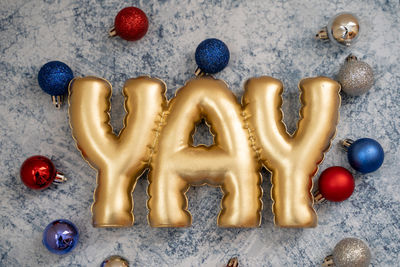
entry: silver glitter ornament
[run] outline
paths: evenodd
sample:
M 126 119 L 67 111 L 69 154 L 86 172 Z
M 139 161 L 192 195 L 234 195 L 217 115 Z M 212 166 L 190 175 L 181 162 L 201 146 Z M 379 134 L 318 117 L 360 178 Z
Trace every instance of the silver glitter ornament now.
M 372 87 L 374 82 L 374 78 L 373 71 L 370 65 L 362 61 L 359 61 L 354 55 L 349 55 L 346 59 L 345 63 L 341 67 L 337 77 L 338 82 L 340 83 L 344 92 L 350 95 L 355 96 L 360 95 L 365 93 Z
M 321 265 L 325 266 L 348 267 L 368 267 L 370 263 L 371 257 L 370 249 L 368 247 L 362 240 L 355 238 L 345 238 L 338 243 L 335 247 L 332 255 L 326 257 L 324 263 Z
M 106 258 L 101 264 L 100 267 L 129 267 L 129 265 L 128 261 L 120 256 L 116 255 Z
M 352 45 L 358 38 L 360 31 L 360 27 L 358 18 L 354 14 L 350 13 L 339 13 L 330 19 L 327 26 L 321 29 L 316 36 L 318 39 L 325 40 L 330 40 L 335 44 L 343 47 L 347 47 Z

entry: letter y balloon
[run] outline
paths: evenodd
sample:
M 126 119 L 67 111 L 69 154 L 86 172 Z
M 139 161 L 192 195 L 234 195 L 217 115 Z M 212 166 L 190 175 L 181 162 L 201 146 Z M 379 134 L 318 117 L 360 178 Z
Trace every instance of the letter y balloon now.
M 246 84 L 242 104 L 237 103 L 236 98 L 224 82 L 207 75 L 189 80 L 169 103 L 165 96 L 166 86 L 161 80 L 148 77 L 140 77 L 126 81 L 124 89 L 126 115 L 123 130 L 117 135 L 113 134 L 109 121 L 111 86 L 106 80 L 94 77 L 76 78 L 69 85 L 69 114 L 73 137 L 84 158 L 98 171 L 97 183 L 92 209 L 94 227 L 126 227 L 134 224 L 132 196 L 137 180 L 146 168 L 150 168 L 148 194 L 149 224 L 154 227 L 181 227 L 190 226 L 192 221 L 188 208 L 187 190 L 193 185 L 208 185 L 220 187 L 224 195 L 217 223 L 220 227 L 257 227 L 261 224 L 262 194 L 260 168 L 264 165 L 271 171 L 273 186 L 271 192 L 276 225 L 283 227 L 314 227 L 317 223 L 316 214 L 312 207 L 312 180 L 335 134 L 339 116 L 340 98 L 340 84 L 328 78 L 322 77 L 303 79 L 300 83 L 302 109 L 297 131 L 292 135 L 288 134 L 282 120 L 283 114 L 281 109 L 283 85 L 280 81 L 270 77 L 251 78 Z M 192 133 L 196 122 L 204 118 L 211 126 L 215 141 L 212 146 L 193 146 Z
M 299 126 L 293 135 L 287 134 L 286 127 L 282 121 L 283 113 L 281 109 L 283 86 L 280 81 L 270 77 L 251 78 L 247 81 L 243 101 L 244 111 L 249 118 L 250 124 L 253 128 L 257 147 L 261 161 L 270 171 L 272 175 L 272 184 L 271 195 L 273 202 L 273 211 L 275 215 L 275 224 L 284 227 L 312 227 L 317 225 L 317 215 L 312 207 L 313 199 L 311 194 L 312 184 L 312 177 L 316 174 L 319 164 L 323 161 L 324 152 L 328 150 L 335 133 L 339 117 L 340 97 L 340 84 L 326 77 L 309 78 L 301 80 L 299 86 L 301 93 L 301 105 Z
M 154 149 L 154 144 L 158 137 L 158 132 L 154 131 L 166 104 L 164 83 L 157 79 L 142 77 L 127 80 L 124 87 L 125 105 L 126 115 L 124 121 L 124 127 L 118 136 L 114 135 L 109 123 L 110 119 L 109 112 L 110 108 L 111 86 L 106 80 L 94 77 L 87 77 L 73 79 L 69 89 L 69 109 L 70 125 L 72 129 L 72 134 L 83 157 L 98 171 L 97 186 L 94 195 L 94 202 L 92 206 L 93 222 L 94 227 L 119 227 L 130 226 L 134 223 L 132 194 L 138 178 L 148 165 Z

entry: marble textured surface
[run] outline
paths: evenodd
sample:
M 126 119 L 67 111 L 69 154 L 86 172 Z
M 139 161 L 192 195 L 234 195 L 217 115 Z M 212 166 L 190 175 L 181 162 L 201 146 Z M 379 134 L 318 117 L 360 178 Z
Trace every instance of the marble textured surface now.
M 398 0 L 378 1 L 320 1 L 314 0 L 292 1 L 207 1 L 173 0 L 160 1 L 18 0 L 1 0 L 0 5 L 0 147 L 1 151 L 0 162 L 0 266 L 98 266 L 108 255 L 119 254 L 130 260 L 132 266 L 223 266 L 231 256 L 239 256 L 240 266 L 317 266 L 341 238 L 352 236 L 366 240 L 372 250 L 372 266 L 398 266 L 400 259 L 400 173 L 399 169 L 400 121 L 400 56 L 399 52 L 400 34 L 400 5 Z M 385 163 L 377 172 L 365 175 L 355 173 L 356 187 L 353 197 L 342 203 L 326 203 L 316 207 L 319 217 L 319 227 L 312 229 L 280 229 L 273 226 L 271 207 L 269 175 L 264 171 L 263 221 L 260 227 L 255 229 L 220 229 L 215 226 L 221 195 L 218 189 L 209 187 L 192 188 L 188 193 L 190 209 L 194 217 L 193 226 L 185 229 L 153 229 L 148 226 L 146 216 L 146 179 L 140 179 L 134 193 L 136 221 L 134 227 L 123 229 L 96 229 L 92 227 L 90 209 L 96 174 L 86 163 L 75 148 L 68 123 L 67 106 L 57 111 L 50 102 L 50 97 L 41 91 L 37 82 L 37 74 L 41 65 L 51 60 L 61 60 L 72 68 L 76 76 L 95 75 L 108 79 L 114 86 L 112 105 L 112 124 L 117 132 L 122 126 L 123 113 L 121 89 L 126 78 L 147 74 L 163 79 L 168 86 L 168 98 L 192 76 L 195 69 L 194 51 L 198 43 L 208 37 L 216 37 L 226 42 L 231 51 L 231 60 L 227 68 L 215 76 L 226 81 L 239 98 L 242 94 L 244 81 L 252 76 L 270 75 L 283 81 L 286 87 L 283 107 L 289 131 L 295 130 L 299 106 L 297 84 L 301 78 L 322 75 L 334 77 L 343 61 L 350 51 L 373 66 L 376 76 L 375 85 L 368 94 L 356 98 L 343 95 L 340 122 L 334 143 L 319 171 L 334 164 L 350 168 L 345 155 L 337 145 L 339 140 L 346 137 L 354 138 L 369 137 L 379 140 L 386 153 Z M 359 42 L 352 48 L 345 50 L 313 39 L 315 33 L 331 16 L 340 11 L 352 11 L 361 17 L 364 28 Z M 47 155 L 69 178 L 68 183 L 52 187 L 41 192 L 35 192 L 24 187 L 19 178 L 18 171 L 23 159 L 35 154 Z M 127 42 L 118 38 L 108 39 L 107 33 L 117 12 L 122 8 L 131 5 L 138 6 L 146 12 L 150 21 L 149 33 L 139 42 Z M 80 242 L 73 252 L 64 256 L 51 255 L 41 244 L 42 231 L 49 222 L 60 217 L 72 220 L 80 230 Z M 204 126 L 196 136 L 196 142 L 210 141 Z

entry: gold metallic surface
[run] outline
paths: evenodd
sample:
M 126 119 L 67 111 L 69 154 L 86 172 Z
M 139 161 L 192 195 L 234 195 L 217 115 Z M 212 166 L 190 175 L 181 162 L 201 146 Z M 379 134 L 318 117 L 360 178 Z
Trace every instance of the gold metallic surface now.
M 281 109 L 283 85 L 280 81 L 270 77 L 260 77 L 248 80 L 245 86 L 245 93 L 242 100 L 243 107 L 253 128 L 256 142 L 262 162 L 272 173 L 272 183 L 271 196 L 273 200 L 273 212 L 275 216 L 275 224 L 282 227 L 313 227 L 317 225 L 317 216 L 313 208 L 312 187 L 312 178 L 318 170 L 318 165 L 322 162 L 325 152 L 329 149 L 331 141 L 335 134 L 339 117 L 340 97 L 340 84 L 326 77 L 309 78 L 301 80 L 299 86 L 301 93 L 300 99 L 302 106 L 297 129 L 293 135 L 289 135 L 283 122 L 283 114 Z
M 360 27 L 359 20 L 355 14 L 349 13 L 339 13 L 332 17 L 329 21 L 327 26 L 322 28 L 316 35 L 317 39 L 325 40 L 329 40 L 333 42 L 333 43 L 342 47 L 348 47 L 355 43 L 358 38 L 360 34 Z
M 220 187 L 224 194 L 221 204 L 221 208 L 217 224 L 222 227 L 255 227 L 260 225 L 262 204 L 261 176 L 258 172 L 259 166 L 255 153 L 250 145 L 249 127 L 243 116 L 241 108 L 234 95 L 227 87 L 225 83 L 208 76 L 203 76 L 190 81 L 177 92 L 176 96 L 169 104 L 166 114 L 165 124 L 160 133 L 157 151 L 152 157 L 149 179 L 150 184 L 148 189 L 149 199 L 148 203 L 149 213 L 148 217 L 150 225 L 154 227 L 182 227 L 191 225 L 191 216 L 188 210 L 188 201 L 185 194 L 191 185 L 200 185 L 207 184 Z M 195 124 L 203 118 L 209 123 L 214 134 L 214 144 L 209 147 L 202 145 L 194 147 L 192 137 Z
M 92 205 L 93 223 L 94 227 L 121 227 L 130 226 L 134 223 L 132 193 L 136 184 L 137 179 L 144 170 L 148 163 L 154 147 L 154 140 L 156 140 L 155 123 L 162 113 L 162 109 L 166 104 L 164 93 L 166 88 L 164 83 L 160 80 L 148 77 L 142 77 L 127 80 L 124 86 L 125 104 L 126 115 L 124 121 L 124 127 L 118 136 L 115 135 L 109 122 L 110 99 L 112 92 L 111 85 L 104 79 L 93 77 L 75 78 L 70 84 L 69 91 L 69 116 L 73 136 L 82 155 L 98 172 L 97 185 L 94 195 L 94 204 Z
M 98 172 L 97 182 L 92 209 L 94 227 L 123 227 L 133 225 L 133 202 L 132 195 L 137 179 L 146 168 L 150 167 L 148 192 L 149 224 L 154 227 L 183 227 L 192 224 L 185 192 L 193 185 L 208 185 L 219 186 L 224 193 L 217 225 L 224 227 L 255 227 L 260 225 L 262 205 L 261 177 L 259 171 L 262 162 L 272 173 L 272 186 L 271 194 L 274 201 L 273 207 L 276 225 L 284 227 L 310 227 L 316 225 L 317 219 L 312 206 L 312 180 L 335 133 L 338 119 L 340 102 L 340 86 L 337 82 L 323 77 L 304 79 L 300 83 L 302 109 L 297 131 L 291 137 L 282 121 L 281 98 L 283 87 L 281 81 L 268 77 L 252 78 L 247 83 L 241 106 L 223 81 L 207 76 L 202 76 L 189 81 L 184 87 L 177 91 L 176 96 L 168 104 L 164 95 L 166 87 L 162 81 L 146 76 L 126 81 L 124 88 L 126 115 L 123 128 L 118 136 L 113 133 L 109 120 L 111 85 L 103 79 L 94 77 L 76 78 L 69 85 L 69 114 L 72 133 L 83 156 Z M 209 123 L 214 134 L 214 144 L 208 147 L 203 145 L 193 146 L 192 136 L 196 123 L 203 118 Z
M 333 39 L 337 41 L 338 43 L 347 45 L 354 39 L 358 36 L 360 28 L 358 20 L 353 14 L 349 13 L 345 13 L 337 15 L 333 20 L 332 20 L 330 29 L 329 29 Z
M 116 255 L 108 257 L 106 260 L 105 259 L 102 263 L 100 267 L 129 267 L 129 264 L 127 260 L 117 255 Z

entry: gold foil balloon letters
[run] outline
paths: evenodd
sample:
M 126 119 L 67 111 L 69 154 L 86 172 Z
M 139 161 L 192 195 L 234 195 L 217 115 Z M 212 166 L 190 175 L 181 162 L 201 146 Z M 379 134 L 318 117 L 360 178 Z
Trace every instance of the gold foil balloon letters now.
M 301 92 L 300 98 L 302 105 L 300 112 L 300 120 L 296 131 L 291 137 L 286 131 L 286 127 L 282 121 L 283 115 L 281 108 L 283 86 L 280 81 L 270 77 L 252 78 L 245 85 L 245 94 L 243 98 L 244 113 L 249 114 L 250 125 L 252 125 L 260 151 L 261 162 L 272 172 L 272 185 L 271 195 L 274 202 L 273 209 L 275 216 L 275 224 L 284 227 L 312 227 L 317 225 L 317 216 L 312 207 L 313 199 L 310 191 L 312 187 L 312 178 L 316 173 L 319 165 L 323 159 L 324 152 L 329 148 L 331 140 L 334 136 L 339 115 L 340 99 L 339 93 L 340 85 L 331 79 L 322 77 L 303 79 L 299 85 Z
M 216 80 L 210 77 L 191 80 L 177 92 L 176 96 L 168 106 L 166 122 L 159 137 L 158 150 L 151 164 L 150 183 L 148 191 L 150 198 L 148 202 L 150 225 L 157 227 L 166 227 L 189 226 L 191 222 L 191 217 L 187 210 L 188 203 L 184 195 L 191 185 L 207 184 L 220 186 L 224 194 L 217 224 L 224 227 L 254 227 L 260 224 L 260 211 L 262 207 L 261 197 L 262 193 L 260 186 L 261 178 L 258 172 L 259 166 L 254 152 L 250 146 L 248 141 L 250 137 L 248 131 L 244 131 L 244 121 L 241 115 L 241 108 L 233 94 L 222 81 Z M 191 133 L 196 122 L 205 117 L 215 134 L 215 145 L 208 147 L 202 146 L 192 147 Z
M 115 136 L 109 123 L 110 119 L 109 115 L 111 91 L 111 85 L 103 79 L 92 77 L 74 79 L 70 86 L 69 105 L 69 114 L 72 133 L 83 156 L 94 168 L 98 170 L 97 185 L 94 195 L 94 203 L 92 207 L 94 227 L 118 227 L 131 226 L 133 222 L 133 204 L 132 195 L 137 179 L 147 166 L 153 151 L 153 146 L 156 139 L 155 123 L 159 118 L 166 100 L 164 96 L 165 86 L 160 80 L 144 77 L 128 80 L 125 84 L 123 92 L 126 98 L 125 107 L 127 115 L 124 120 L 125 126 L 118 136 Z
M 207 76 L 194 79 L 178 90 L 175 97 L 168 103 L 164 95 L 166 88 L 163 82 L 155 78 L 143 77 L 128 80 L 124 87 L 126 115 L 123 129 L 118 136 L 113 134 L 109 121 L 111 86 L 107 81 L 95 77 L 77 78 L 70 83 L 69 111 L 72 133 L 83 156 L 98 172 L 97 182 L 92 209 L 94 227 L 123 227 L 133 225 L 133 204 L 132 193 L 138 178 L 146 168 L 150 168 L 148 194 L 149 222 L 152 227 L 177 227 L 190 226 L 191 219 L 185 194 L 191 185 L 201 185 L 206 184 L 220 187 L 224 195 L 217 224 L 222 227 L 256 227 L 261 223 L 262 197 L 260 169 L 263 164 L 272 172 L 272 196 L 276 225 L 284 227 L 311 227 L 317 224 L 316 214 L 312 207 L 312 180 L 335 133 L 340 103 L 340 87 L 337 82 L 323 77 L 305 79 L 300 82 L 302 109 L 297 131 L 290 137 L 282 121 L 283 114 L 280 108 L 282 101 L 281 95 L 283 88 L 281 82 L 270 77 L 253 78 L 246 83 L 242 106 L 237 103 L 236 98 L 223 81 Z M 214 144 L 209 147 L 201 145 L 194 148 L 191 135 L 197 122 L 204 119 L 209 123 L 214 134 Z

